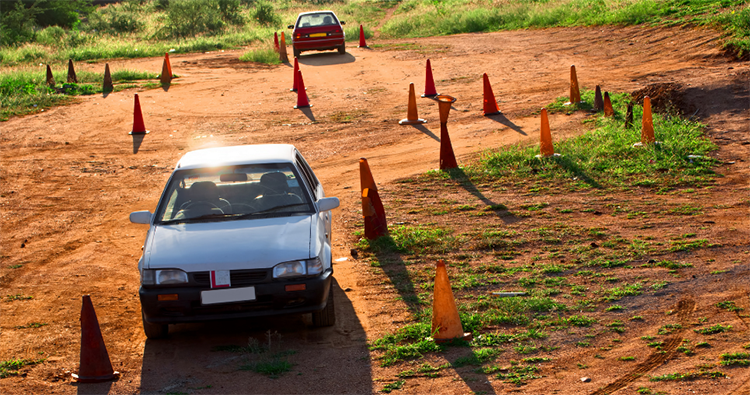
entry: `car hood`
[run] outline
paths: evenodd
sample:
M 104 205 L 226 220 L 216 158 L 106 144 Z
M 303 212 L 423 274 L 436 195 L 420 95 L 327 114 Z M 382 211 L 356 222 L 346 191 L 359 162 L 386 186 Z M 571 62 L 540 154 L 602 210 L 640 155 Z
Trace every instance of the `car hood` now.
M 146 268 L 152 269 L 167 268 L 178 268 L 189 272 L 213 270 L 228 270 L 269 268 L 280 262 L 310 258 L 311 219 L 309 215 L 260 219 L 224 221 L 167 225 L 155 225 L 144 248 L 144 255 L 146 259 Z

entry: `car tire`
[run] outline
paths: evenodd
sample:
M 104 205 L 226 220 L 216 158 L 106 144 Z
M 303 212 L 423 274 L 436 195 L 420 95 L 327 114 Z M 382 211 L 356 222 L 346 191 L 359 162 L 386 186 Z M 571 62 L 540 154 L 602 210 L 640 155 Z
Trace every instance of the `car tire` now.
M 312 322 L 314 327 L 320 327 L 333 326 L 335 323 L 335 311 L 333 291 L 333 286 L 331 285 L 328 296 L 325 308 L 321 311 L 312 313 Z
M 147 322 L 142 312 L 142 321 L 145 335 L 149 339 L 157 339 L 167 337 L 168 333 L 168 324 L 156 324 Z
M 302 52 L 298 49 L 293 47 L 293 55 L 295 58 L 299 58 L 299 57 L 301 53 Z
M 337 48 L 338 52 L 338 53 L 342 55 L 346 53 L 346 51 L 345 44 L 343 44 Z

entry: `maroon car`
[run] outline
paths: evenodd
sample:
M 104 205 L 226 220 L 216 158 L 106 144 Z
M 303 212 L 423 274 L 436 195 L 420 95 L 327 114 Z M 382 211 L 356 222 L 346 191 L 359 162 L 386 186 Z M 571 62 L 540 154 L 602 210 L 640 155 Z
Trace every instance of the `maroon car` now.
M 334 12 L 330 11 L 314 11 L 299 14 L 295 25 L 289 25 L 288 28 L 293 29 L 292 38 L 293 53 L 296 58 L 304 51 L 317 50 L 338 50 L 339 54 L 345 54 L 345 34 L 342 27 L 346 22 L 339 21 Z

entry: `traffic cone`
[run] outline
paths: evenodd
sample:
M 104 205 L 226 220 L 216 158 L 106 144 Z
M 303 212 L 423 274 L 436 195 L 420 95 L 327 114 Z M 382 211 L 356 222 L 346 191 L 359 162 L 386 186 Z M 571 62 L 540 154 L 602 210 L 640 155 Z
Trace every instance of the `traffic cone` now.
M 284 32 L 281 32 L 280 38 L 279 49 L 280 61 L 283 63 L 289 63 L 286 46 L 286 44 Z
M 145 134 L 151 133 L 145 128 L 138 94 L 134 94 L 134 119 L 133 130 L 128 134 L 132 135 Z
M 553 146 L 551 138 L 551 133 L 549 123 L 547 110 L 544 107 L 541 111 L 541 123 L 540 142 L 540 146 L 541 156 L 544 157 L 554 156 L 555 155 Z
M 485 116 L 493 115 L 501 113 L 497 103 L 487 74 L 484 72 L 483 79 L 484 88 L 483 101 L 483 112 Z
M 276 32 L 274 32 L 274 47 L 277 52 L 279 52 L 280 47 L 279 44 L 278 33 Z
M 410 83 L 409 90 L 409 94 L 407 114 L 407 118 L 400 121 L 399 122 L 400 125 L 422 124 L 427 122 L 426 120 L 418 118 L 416 103 L 416 99 L 414 85 L 413 83 Z
M 308 99 L 302 75 L 301 70 L 297 70 L 298 79 L 297 102 L 297 106 L 294 106 L 295 109 L 304 108 L 308 108 L 312 106 L 309 102 Z M 283 39 L 283 34 L 282 37 Z
M 595 91 L 594 106 L 593 110 L 596 112 L 601 111 L 603 110 L 604 106 L 603 98 L 602 97 L 602 93 L 599 85 L 596 85 Z
M 603 105 L 604 116 L 610 117 L 614 116 L 614 112 L 610 98 L 608 92 L 604 92 Z
M 74 67 L 72 60 L 73 59 L 69 59 L 68 69 L 67 82 L 70 83 L 78 83 L 77 76 L 75 72 Z
M 645 145 L 646 144 L 654 143 L 655 141 L 653 122 L 651 109 L 651 105 L 650 96 L 644 97 L 643 109 L 642 128 L 641 143 Z
M 435 342 L 439 343 L 459 339 L 467 340 L 471 338 L 471 333 L 465 333 L 463 330 L 453 293 L 450 285 L 445 264 L 443 260 L 439 260 L 437 264 L 434 286 L 432 326 L 431 331 L 432 331 Z
M 110 69 L 108 63 L 105 64 L 105 69 L 103 81 L 103 92 L 112 92 L 114 88 L 110 72 Z
M 169 60 L 169 58 L 168 53 L 165 53 L 165 57 L 163 63 L 160 79 L 161 84 L 164 85 L 170 84 L 172 79 L 171 66 Z
M 364 30 L 362 25 L 360 25 L 359 38 L 359 48 L 369 48 L 366 43 L 365 38 Z
M 378 239 L 378 237 L 385 236 L 388 232 L 386 216 L 380 197 L 366 158 L 360 158 L 360 174 L 362 205 L 362 210 L 364 219 L 365 237 L 370 240 Z
M 119 372 L 114 372 L 109 357 L 101 332 L 94 308 L 89 295 L 83 295 L 83 299 L 80 322 L 81 322 L 81 344 L 79 374 L 71 374 L 78 382 L 87 383 L 109 381 L 119 377 Z
M 452 105 L 457 99 L 448 95 L 438 95 L 437 99 L 439 107 L 441 135 L 440 142 L 440 169 L 443 170 L 450 169 L 458 167 L 448 132 L 447 125 L 448 116 Z
M 575 66 L 571 64 L 570 73 L 570 104 L 577 104 L 581 102 L 580 92 L 579 89 L 576 71 Z
M 427 59 L 426 64 L 426 74 L 425 93 L 421 97 L 425 98 L 426 97 L 433 97 L 438 95 L 436 90 L 432 72 L 431 63 L 429 59 Z
M 293 75 L 293 88 L 290 89 L 290 91 L 297 92 L 298 90 L 299 78 L 298 74 L 299 68 L 298 60 L 295 56 L 294 60 Z
M 627 106 L 626 114 L 625 119 L 625 125 L 624 125 L 626 129 L 632 127 L 633 125 L 633 103 L 628 103 Z
M 46 68 L 46 82 L 49 87 L 54 88 L 56 84 L 51 69 L 49 65 L 47 65 Z

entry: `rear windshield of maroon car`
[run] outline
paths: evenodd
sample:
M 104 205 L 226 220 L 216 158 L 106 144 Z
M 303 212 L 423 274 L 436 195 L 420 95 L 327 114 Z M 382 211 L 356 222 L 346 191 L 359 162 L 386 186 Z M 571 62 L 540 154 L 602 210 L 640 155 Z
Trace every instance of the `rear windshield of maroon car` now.
M 332 13 L 320 13 L 318 14 L 312 14 L 300 16 L 298 21 L 297 28 L 325 26 L 331 26 L 338 25 L 338 22 L 335 17 Z

